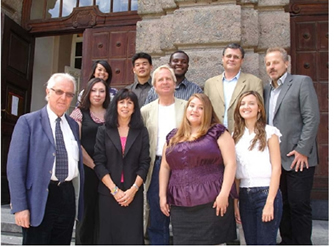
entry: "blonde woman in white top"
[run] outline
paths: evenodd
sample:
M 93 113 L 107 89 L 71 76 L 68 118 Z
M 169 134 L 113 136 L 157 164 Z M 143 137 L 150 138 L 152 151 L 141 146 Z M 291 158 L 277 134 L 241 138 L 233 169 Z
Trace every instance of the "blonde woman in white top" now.
M 236 175 L 236 181 L 239 194 L 239 200 L 235 199 L 235 214 L 237 223 L 242 224 L 247 245 L 275 245 L 279 226 L 282 214 L 282 197 L 279 188 L 281 169 L 280 149 L 279 145 L 281 133 L 276 127 L 266 125 L 266 116 L 262 97 L 255 91 L 249 91 L 242 94 L 238 100 L 234 114 L 235 126 L 233 136 L 236 146 L 237 168 Z

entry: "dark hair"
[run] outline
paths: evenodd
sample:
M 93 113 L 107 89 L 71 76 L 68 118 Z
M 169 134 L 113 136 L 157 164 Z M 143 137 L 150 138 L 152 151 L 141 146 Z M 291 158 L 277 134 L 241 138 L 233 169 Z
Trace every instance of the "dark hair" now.
M 239 49 L 241 51 L 242 57 L 243 58 L 244 58 L 245 52 L 241 45 L 240 45 L 236 43 L 230 43 L 232 44 L 228 44 L 223 50 L 222 55 L 224 56 L 226 49 L 230 48 L 231 49 Z
M 132 58 L 132 64 L 134 68 L 135 62 L 136 60 L 141 58 L 146 59 L 147 59 L 150 65 L 152 65 L 152 59 L 150 55 L 146 53 L 142 52 L 138 52 L 140 53 L 136 53 Z
M 106 127 L 116 128 L 119 126 L 118 121 L 118 113 L 117 108 L 118 102 L 124 99 L 130 99 L 134 104 L 134 111 L 131 117 L 131 119 L 129 125 L 130 128 L 140 128 L 144 126 L 137 97 L 135 93 L 130 90 L 126 88 L 122 88 L 124 89 L 119 90 L 113 98 L 106 112 L 105 117 L 105 123 Z
M 110 98 L 109 87 L 105 81 L 103 79 L 99 78 L 92 78 L 87 84 L 83 92 L 78 108 L 82 109 L 87 110 L 89 109 L 91 105 L 90 98 L 90 94 L 92 89 L 95 84 L 100 82 L 104 84 L 106 92 L 106 96 L 104 101 L 103 104 L 103 108 L 107 109 L 110 102 Z
M 170 55 L 169 63 L 171 63 L 173 55 L 178 53 L 182 53 L 182 54 L 186 55 L 186 56 L 188 60 L 189 63 L 189 57 L 187 53 L 181 50 L 178 50 L 174 52 Z
M 103 60 L 98 60 L 94 62 L 92 68 L 91 74 L 89 78 L 89 80 L 96 77 L 94 75 L 97 65 L 99 64 L 103 66 L 106 70 L 107 74 L 108 72 L 108 77 L 106 81 L 107 85 L 109 86 L 111 82 L 112 78 L 112 71 L 111 67 L 107 61 Z

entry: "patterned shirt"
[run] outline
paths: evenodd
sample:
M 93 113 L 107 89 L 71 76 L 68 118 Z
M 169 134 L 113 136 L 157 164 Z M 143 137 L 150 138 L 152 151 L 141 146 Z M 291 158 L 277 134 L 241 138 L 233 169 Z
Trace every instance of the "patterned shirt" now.
M 175 89 L 174 96 L 177 98 L 185 100 L 188 100 L 192 94 L 193 95 L 195 93 L 203 93 L 203 91 L 200 86 L 194 83 L 189 81 L 185 78 L 184 79 Z M 144 105 L 145 105 L 159 98 L 158 97 L 158 96 L 153 86 L 148 93 L 146 100 Z

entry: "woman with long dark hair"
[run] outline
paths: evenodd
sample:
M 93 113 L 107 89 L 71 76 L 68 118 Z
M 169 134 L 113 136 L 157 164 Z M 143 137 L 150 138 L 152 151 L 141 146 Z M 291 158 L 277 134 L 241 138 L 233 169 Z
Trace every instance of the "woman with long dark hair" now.
M 97 205 L 98 201 L 97 193 L 98 179 L 94 171 L 95 164 L 93 160 L 95 140 L 96 140 L 96 134 L 99 126 L 103 125 L 104 121 L 104 117 L 107 108 L 110 102 L 110 97 L 108 91 L 108 85 L 103 79 L 97 78 L 93 78 L 88 83 L 82 96 L 82 100 L 77 108 L 74 109 L 70 116 L 78 123 L 79 127 L 85 175 L 84 185 L 84 215 L 82 220 L 76 224 L 76 236 L 75 240 L 76 244 L 96 244 L 97 239 L 98 225 Z
M 108 91 L 110 95 L 110 100 L 112 100 L 112 99 L 117 92 L 117 89 L 112 87 L 111 85 L 112 75 L 112 69 L 108 62 L 104 60 L 98 60 L 93 63 L 91 73 L 89 77 L 89 81 L 90 80 L 94 78 L 98 78 L 102 79 L 107 83 L 108 87 Z M 78 97 L 77 106 L 80 103 L 84 90 L 83 90 L 79 93 Z
M 95 164 L 95 171 L 100 180 L 98 191 L 99 196 L 100 231 L 98 244 L 127 244 L 131 245 L 136 244 L 144 244 L 143 219 L 143 184 L 146 178 L 150 163 L 149 148 L 149 141 L 148 132 L 142 120 L 137 97 L 133 92 L 128 89 L 121 89 L 114 97 L 105 115 L 105 125 L 100 127 L 97 133 L 94 158 Z

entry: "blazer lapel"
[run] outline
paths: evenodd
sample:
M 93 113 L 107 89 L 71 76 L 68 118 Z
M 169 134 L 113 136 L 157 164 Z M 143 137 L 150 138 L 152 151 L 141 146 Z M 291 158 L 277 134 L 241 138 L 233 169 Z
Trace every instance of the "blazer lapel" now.
M 129 131 L 127 138 L 125 147 L 124 156 L 126 156 L 131 147 L 139 134 L 139 130 L 138 129 L 134 129 L 130 128 Z
M 269 113 L 270 97 L 271 89 L 271 85 L 269 85 L 265 88 L 264 93 L 264 98 L 265 102 L 264 102 L 266 114 L 266 122 L 269 123 Z
M 52 131 L 50 124 L 50 121 L 48 115 L 46 105 L 45 107 L 41 109 L 41 119 L 40 119 L 42 127 L 44 131 L 44 132 L 47 136 L 51 143 L 56 147 L 55 140 L 53 136 Z
M 245 84 L 246 78 L 245 78 L 243 73 L 241 71 L 240 76 L 238 80 L 232 95 L 228 108 L 233 105 L 235 100 L 237 100 L 243 90 L 245 86 Z
M 217 91 L 223 103 L 224 106 L 225 104 L 224 90 L 223 83 L 223 78 L 222 73 L 218 78 L 217 76 L 217 80 L 215 84 L 216 88 Z
M 106 129 L 106 133 L 108 137 L 112 142 L 118 151 L 122 154 L 122 148 L 119 134 L 117 128 L 111 128 L 113 129 L 107 128 Z
M 182 121 L 184 112 L 183 104 L 182 106 L 182 101 L 181 101 L 176 98 L 175 99 L 175 115 L 176 127 L 179 128 L 178 124 L 179 125 Z
M 155 100 L 151 107 L 150 114 L 152 114 L 151 118 L 153 122 L 158 123 L 159 119 L 158 118 L 159 105 L 158 103 L 159 99 L 158 99 L 156 100 Z M 154 127 L 154 132 L 152 137 L 149 138 L 154 138 L 152 139 L 157 140 L 158 134 L 158 126 L 157 124 L 155 129 Z M 156 145 L 156 140 L 155 143 Z
M 285 81 L 282 86 L 281 92 L 280 92 L 277 100 L 275 109 L 274 114 L 274 119 L 275 117 L 275 116 L 287 92 L 292 84 L 292 80 L 293 80 L 291 76 L 289 75 L 291 74 L 288 74 L 286 79 L 285 80 Z

